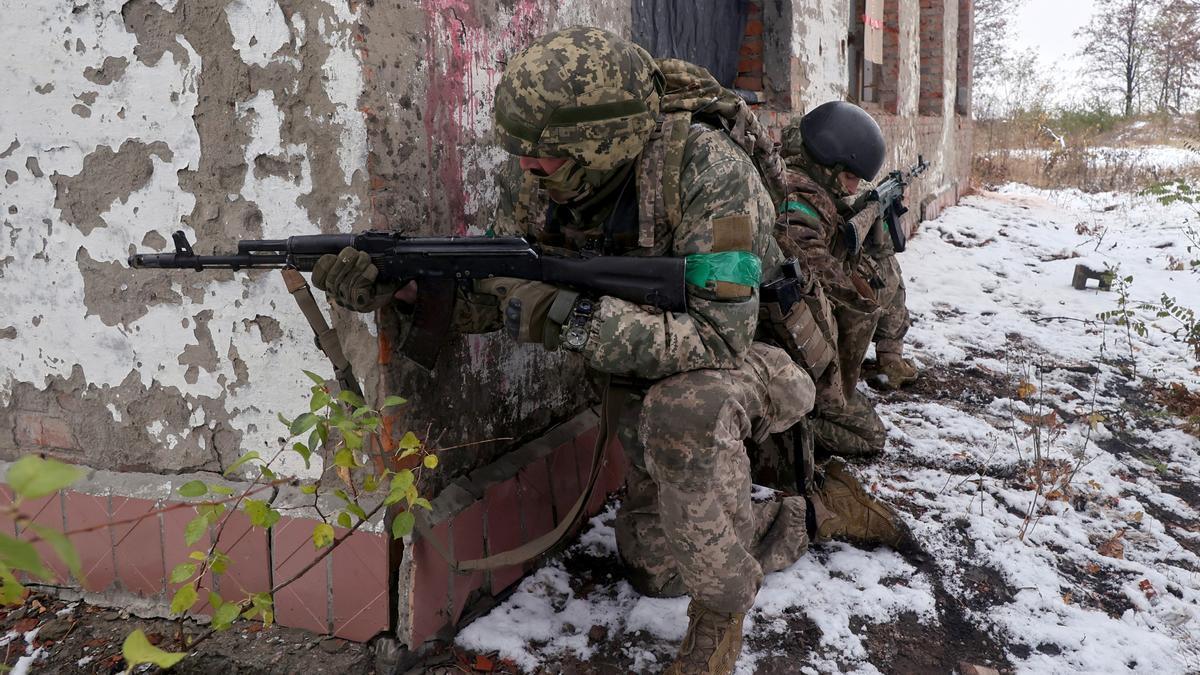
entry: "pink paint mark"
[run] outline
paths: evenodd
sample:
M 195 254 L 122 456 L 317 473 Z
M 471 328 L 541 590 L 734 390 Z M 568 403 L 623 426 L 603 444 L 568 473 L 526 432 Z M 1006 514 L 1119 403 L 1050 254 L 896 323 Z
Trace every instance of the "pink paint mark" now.
M 473 223 L 475 215 L 465 212 L 468 196 L 463 159 L 466 144 L 488 140 L 474 138 L 470 126 L 486 103 L 490 113 L 491 92 L 499 75 L 499 62 L 544 31 L 545 17 L 542 0 L 519 0 L 504 28 L 483 25 L 470 0 L 423 0 L 422 7 L 426 16 L 428 81 L 428 96 L 424 118 L 428 159 L 431 167 L 436 167 L 429 179 L 430 211 L 440 202 L 449 213 L 454 234 L 463 235 Z M 481 101 L 475 94 L 476 78 L 481 74 L 487 85 L 487 101 Z

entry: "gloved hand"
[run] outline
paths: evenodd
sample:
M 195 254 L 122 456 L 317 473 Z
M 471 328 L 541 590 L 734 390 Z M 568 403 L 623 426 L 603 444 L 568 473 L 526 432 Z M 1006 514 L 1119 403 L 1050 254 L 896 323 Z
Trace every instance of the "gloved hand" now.
M 510 278 L 497 277 L 477 282 L 476 287 L 478 291 L 496 296 L 499 301 L 504 328 L 516 341 L 539 343 L 552 350 L 558 348 L 561 325 L 549 319 L 550 308 L 561 294 L 569 294 L 572 303 L 576 294 L 546 283 Z
M 329 294 L 341 306 L 359 312 L 370 312 L 385 306 L 392 298 L 400 285 L 395 282 L 377 282 L 378 269 L 372 264 L 368 253 L 347 246 L 340 253 L 323 255 L 314 266 L 312 274 L 313 285 Z

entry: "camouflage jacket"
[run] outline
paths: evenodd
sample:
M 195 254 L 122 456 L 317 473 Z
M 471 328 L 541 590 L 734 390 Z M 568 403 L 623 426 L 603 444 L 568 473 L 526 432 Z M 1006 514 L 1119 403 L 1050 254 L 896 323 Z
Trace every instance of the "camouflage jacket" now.
M 839 213 L 838 205 L 832 195 L 801 169 L 789 165 L 785 175 L 788 191 L 776 223 L 776 238 L 785 255 L 797 258 L 803 269 L 820 283 L 827 296 L 843 302 L 859 302 L 860 292 L 852 280 L 848 252 L 842 238 L 843 219 Z
M 655 380 L 681 372 L 707 368 L 730 368 L 737 365 L 753 340 L 758 320 L 758 286 L 716 283 L 703 288 L 688 284 L 688 313 L 664 312 L 608 296 L 601 297 L 588 325 L 589 339 L 581 354 L 591 368 L 606 373 Z M 637 242 L 622 255 L 639 256 L 657 255 L 679 257 L 728 251 L 749 251 L 760 260 L 765 280 L 776 275 L 783 257 L 772 234 L 775 207 L 750 158 L 724 133 L 700 124 L 692 124 L 684 148 L 678 189 L 682 218 L 676 228 L 655 227 L 652 247 L 637 246 Z M 520 176 L 510 166 L 503 171 L 499 209 L 493 229 L 497 235 L 539 236 L 546 211 L 527 207 L 517 196 Z M 474 292 L 461 295 L 458 327 L 465 332 L 485 332 L 501 328 L 497 300 L 487 294 L 485 284 L 477 284 Z M 565 240 L 569 242 L 597 233 L 599 219 L 593 218 L 564 229 Z

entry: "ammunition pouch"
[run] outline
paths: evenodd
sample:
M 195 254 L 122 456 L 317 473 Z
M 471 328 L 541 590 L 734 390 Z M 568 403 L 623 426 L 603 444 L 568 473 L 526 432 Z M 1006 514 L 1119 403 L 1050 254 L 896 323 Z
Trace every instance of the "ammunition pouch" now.
M 824 297 L 818 284 L 801 279 L 796 259 L 791 259 L 783 265 L 783 276 L 760 287 L 760 323 L 769 327 L 771 334 L 782 348 L 817 382 L 835 360 L 837 352 L 830 328 L 832 323 Z

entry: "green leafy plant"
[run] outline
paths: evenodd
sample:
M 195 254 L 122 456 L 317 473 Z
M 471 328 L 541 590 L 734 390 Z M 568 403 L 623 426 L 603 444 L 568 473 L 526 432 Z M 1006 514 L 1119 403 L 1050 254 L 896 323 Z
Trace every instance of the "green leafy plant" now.
M 411 534 L 415 523 L 414 508 L 433 508 L 419 490 L 422 472 L 437 468 L 439 456 L 411 431 L 404 434 L 394 452 L 385 457 L 383 410 L 407 403 L 402 397 L 388 396 L 377 409 L 366 404 L 357 394 L 344 390 L 335 392 L 319 374 L 303 371 L 313 383 L 309 390 L 307 410 L 291 418 L 279 416 L 290 437 L 272 457 L 262 457 L 258 451 L 247 452 L 224 470 L 224 477 L 249 474 L 248 483 L 236 489 L 221 481 L 190 480 L 177 488 L 177 495 L 188 502 L 168 506 L 138 518 L 156 517 L 163 511 L 191 507 L 196 514 L 183 530 L 189 558 L 169 571 L 169 583 L 175 586 L 169 608 L 180 620 L 177 642 L 185 651 L 169 652 L 152 645 L 141 631 L 130 632 L 121 649 L 128 665 L 150 664 L 169 669 L 199 643 L 240 619 L 255 619 L 269 625 L 274 621 L 273 596 L 319 563 L 362 526 L 387 509 L 394 514 L 388 528 L 395 539 Z M 228 550 L 221 550 L 222 534 L 234 513 L 243 513 L 253 528 L 271 529 L 283 516 L 274 503 L 275 487 L 292 484 L 308 497 L 319 519 L 309 537 L 317 555 L 291 577 L 277 582 L 269 591 L 224 598 L 212 582 L 229 571 L 232 563 Z M 17 577 L 18 572 L 43 580 L 54 579 L 34 545 L 46 541 L 76 578 L 81 578 L 79 558 L 69 538 L 86 530 L 65 533 L 33 523 L 20 509 L 26 501 L 51 495 L 75 483 L 84 474 L 79 468 L 50 459 L 27 455 L 9 467 L 7 478 L 14 500 L 3 508 L 22 531 L 32 531 L 32 538 L 17 539 L 0 533 L 0 604 L 20 604 L 28 593 Z M 210 629 L 189 642 L 184 636 L 182 618 L 204 600 L 212 608 Z M 279 461 L 291 453 L 299 457 L 307 470 L 318 456 L 324 469 L 319 479 L 304 479 L 280 475 Z M 331 511 L 321 505 L 330 501 L 339 505 Z
M 1145 338 L 1150 333 L 1147 324 L 1136 314 L 1141 305 L 1133 301 L 1130 292 L 1134 279 L 1132 275 L 1120 275 L 1118 268 L 1111 268 L 1105 272 L 1111 279 L 1114 290 L 1117 294 L 1117 308 L 1098 313 L 1096 318 L 1106 323 L 1110 323 L 1124 328 L 1129 359 L 1135 377 L 1137 370 L 1133 337 L 1135 333 L 1140 337 Z

